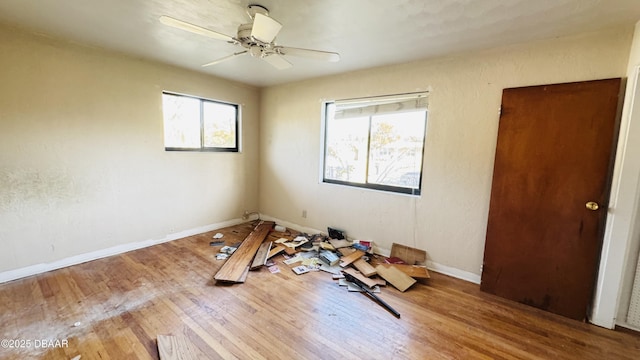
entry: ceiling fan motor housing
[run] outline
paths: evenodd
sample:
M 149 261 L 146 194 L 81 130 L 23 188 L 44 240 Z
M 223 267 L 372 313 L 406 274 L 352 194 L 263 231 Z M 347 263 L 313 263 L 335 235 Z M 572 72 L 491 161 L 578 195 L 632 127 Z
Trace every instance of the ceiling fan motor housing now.
M 250 50 L 251 55 L 258 56 L 253 53 L 255 52 L 254 48 L 263 49 L 271 48 L 271 44 L 263 42 L 259 40 L 254 38 L 251 34 L 252 34 L 253 24 L 249 23 L 240 25 L 237 32 L 237 39 L 240 45 Z
M 252 23 L 248 23 L 246 24 L 242 24 L 238 27 L 237 34 L 237 39 L 243 44 L 248 43 L 253 41 L 251 35 L 253 25 Z M 244 46 L 247 47 L 249 46 Z

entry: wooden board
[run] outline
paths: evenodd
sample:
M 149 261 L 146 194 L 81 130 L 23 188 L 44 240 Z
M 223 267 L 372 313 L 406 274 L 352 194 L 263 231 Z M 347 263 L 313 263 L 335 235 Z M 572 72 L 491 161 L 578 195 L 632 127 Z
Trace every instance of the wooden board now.
M 250 270 L 254 270 L 259 268 L 265 264 L 266 260 L 271 248 L 272 242 L 268 241 L 269 242 L 263 242 L 260 246 L 255 256 L 251 265 Z
M 377 277 L 372 279 L 374 281 L 375 281 L 378 286 L 386 286 L 387 284 L 386 280 L 382 279 L 382 278 Z
M 345 273 L 349 274 L 353 276 L 369 287 L 372 288 L 379 284 L 374 280 L 366 277 L 356 270 L 352 268 L 347 268 L 342 270 Z
M 376 271 L 374 267 L 362 258 L 359 259 L 353 262 L 353 266 L 362 273 L 365 277 L 370 277 L 376 274 Z
M 206 359 L 200 351 L 183 336 L 157 335 L 157 345 L 160 360 L 187 360 Z
M 268 254 L 267 259 L 271 258 L 272 257 L 285 250 L 286 248 L 286 246 L 280 245 L 280 244 L 270 250 Z
M 256 253 L 264 240 L 270 232 L 273 226 L 274 222 L 262 222 L 249 234 L 237 249 L 227 260 L 213 278 L 218 281 L 235 282 L 241 282 L 242 277 L 245 270 L 250 264 Z
M 337 249 L 337 252 L 341 254 L 342 256 L 346 256 L 350 254 L 351 254 L 356 251 L 356 249 L 349 247 L 344 247 L 346 248 L 341 248 Z
M 424 264 L 426 261 L 426 251 L 414 248 L 399 244 L 393 243 L 391 250 L 390 257 L 396 257 L 401 259 L 407 264 L 411 265 L 420 264 Z
M 376 268 L 377 273 L 388 282 L 398 289 L 403 292 L 405 291 L 417 281 L 401 271 L 393 267 L 387 268 L 379 264 Z
M 366 254 L 363 251 L 357 250 L 350 254 L 341 258 L 340 267 L 345 267 L 349 265 L 360 258 Z
M 428 279 L 430 276 L 428 270 L 423 266 L 414 265 L 400 264 L 384 264 L 379 264 L 386 268 L 393 267 L 401 271 L 411 277 L 414 278 Z
M 251 266 L 247 265 L 244 270 L 242 274 L 238 280 L 237 282 L 242 283 L 244 283 L 245 282 L 249 272 Z

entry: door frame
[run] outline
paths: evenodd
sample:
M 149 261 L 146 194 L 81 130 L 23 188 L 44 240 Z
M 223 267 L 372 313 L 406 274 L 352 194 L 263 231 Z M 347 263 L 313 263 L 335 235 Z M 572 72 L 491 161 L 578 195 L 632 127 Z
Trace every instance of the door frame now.
M 627 80 L 624 102 L 620 126 L 617 150 L 611 187 L 610 199 L 602 248 L 601 258 L 589 320 L 593 324 L 611 329 L 615 328 L 622 293 L 625 270 L 629 266 L 628 262 L 633 240 L 640 231 L 638 224 L 640 220 L 638 209 L 640 201 L 640 66 L 635 66 L 632 78 Z

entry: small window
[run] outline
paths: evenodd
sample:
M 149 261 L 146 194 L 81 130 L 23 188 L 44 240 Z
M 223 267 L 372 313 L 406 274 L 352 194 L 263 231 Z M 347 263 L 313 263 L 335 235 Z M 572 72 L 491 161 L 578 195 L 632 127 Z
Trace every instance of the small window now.
M 164 128 L 165 150 L 184 151 L 217 151 L 238 152 L 238 127 L 239 109 L 238 105 L 165 92 L 163 92 L 163 106 Z
M 422 167 L 427 115 L 427 93 L 415 93 L 401 95 L 330 102 L 325 104 L 324 155 L 324 167 L 323 182 L 333 183 L 415 195 L 419 195 L 421 190 Z

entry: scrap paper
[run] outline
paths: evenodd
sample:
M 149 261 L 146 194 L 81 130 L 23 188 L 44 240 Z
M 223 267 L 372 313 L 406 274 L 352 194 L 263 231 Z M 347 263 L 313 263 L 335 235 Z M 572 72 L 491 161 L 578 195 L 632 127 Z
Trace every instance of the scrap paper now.
M 309 272 L 309 269 L 305 266 L 297 266 L 291 269 L 298 275 L 303 274 Z
M 230 255 L 234 253 L 237 248 L 235 247 L 229 246 L 225 246 L 220 249 L 221 254 L 222 253 L 224 253 Z

